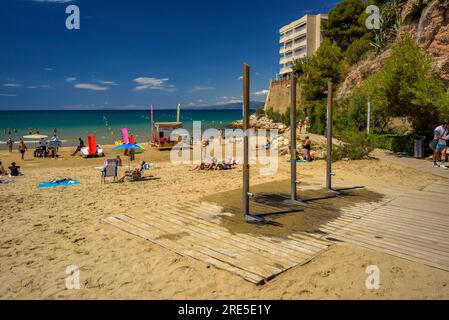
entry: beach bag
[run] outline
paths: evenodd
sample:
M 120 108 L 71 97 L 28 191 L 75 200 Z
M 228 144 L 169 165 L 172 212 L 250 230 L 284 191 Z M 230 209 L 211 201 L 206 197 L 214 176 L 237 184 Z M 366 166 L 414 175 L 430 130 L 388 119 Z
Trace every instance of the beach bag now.
M 438 142 L 438 140 L 436 139 L 434 139 L 430 142 L 429 147 L 434 150 L 435 150 L 437 146 Z

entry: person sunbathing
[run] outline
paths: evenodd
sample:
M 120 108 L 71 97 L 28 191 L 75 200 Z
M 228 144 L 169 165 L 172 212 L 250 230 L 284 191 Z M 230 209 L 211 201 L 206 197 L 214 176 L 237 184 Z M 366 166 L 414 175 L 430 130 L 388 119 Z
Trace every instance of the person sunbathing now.
M 217 163 L 217 161 L 215 157 L 211 158 L 207 159 L 209 160 L 203 161 L 192 169 L 190 171 L 210 170 L 212 170 L 216 167 Z
M 221 163 L 216 165 L 216 169 L 214 169 L 218 171 L 223 170 L 230 170 L 234 168 L 237 164 L 237 162 L 234 157 L 228 157 L 226 160 Z
M 144 161 L 143 161 L 139 164 L 138 168 L 137 166 L 134 170 L 126 170 L 122 178 L 119 179 L 118 182 L 124 182 L 125 178 L 128 177 L 132 177 L 133 180 L 140 179 L 144 170 L 148 170 L 149 168 L 149 164 L 148 164 Z

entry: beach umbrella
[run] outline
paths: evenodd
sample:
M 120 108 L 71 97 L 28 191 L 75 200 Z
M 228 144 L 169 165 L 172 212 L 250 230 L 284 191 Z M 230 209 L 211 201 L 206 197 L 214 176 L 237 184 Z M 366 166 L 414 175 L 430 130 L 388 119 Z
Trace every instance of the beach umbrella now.
M 37 139 L 48 138 L 48 136 L 47 135 L 33 134 L 31 135 L 23 136 L 23 138 L 28 139 Z
M 47 135 L 33 134 L 31 135 L 27 135 L 22 137 L 25 139 L 35 139 L 34 143 L 35 145 L 35 149 L 37 146 L 38 140 L 43 139 L 49 138 L 48 137 Z
M 122 150 L 129 150 L 133 149 L 135 150 L 139 150 L 143 151 L 144 149 L 140 146 L 136 144 L 126 143 L 127 144 L 122 144 L 113 148 L 112 150 L 114 151 L 118 151 L 120 152 Z M 130 169 L 130 157 L 128 157 L 129 161 L 129 171 Z

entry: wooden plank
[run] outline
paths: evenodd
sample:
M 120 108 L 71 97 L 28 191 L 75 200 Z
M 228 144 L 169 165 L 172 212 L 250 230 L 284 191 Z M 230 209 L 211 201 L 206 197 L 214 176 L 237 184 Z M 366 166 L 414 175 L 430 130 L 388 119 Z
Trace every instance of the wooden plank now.
M 398 227 L 402 227 L 406 224 L 409 229 L 414 229 L 418 231 L 422 231 L 424 233 L 428 233 L 432 235 L 439 235 L 443 237 L 449 236 L 449 229 L 441 225 L 437 222 L 432 223 L 432 221 L 417 221 L 406 216 L 395 216 L 390 214 L 386 214 L 380 211 L 376 211 L 371 214 L 363 217 L 363 218 L 352 221 L 361 221 L 361 220 L 374 223 L 381 221 L 390 225 Z M 338 218 L 338 219 L 330 221 L 330 223 L 344 225 L 344 223 L 351 221 L 342 217 Z
M 270 261 L 274 261 L 280 264 L 290 267 L 296 265 L 298 262 L 298 260 L 293 260 L 290 255 L 284 254 L 281 252 L 275 255 L 261 249 L 248 246 L 245 242 L 241 242 L 236 240 L 232 238 L 232 235 L 224 236 L 217 235 L 210 231 L 189 225 L 183 224 L 176 220 L 172 218 L 170 218 L 169 222 L 177 224 L 181 227 L 185 227 L 183 230 L 194 233 L 200 234 L 206 237 L 209 237 L 215 240 L 221 241 L 221 245 L 228 247 L 229 249 L 244 250 L 247 255 L 251 258 L 250 252 L 254 252 L 254 254 L 258 260 L 262 258 L 268 262 Z M 143 219 L 145 222 L 147 217 L 142 217 L 138 219 Z M 306 258 L 307 257 L 302 257 L 301 260 Z
M 248 281 L 258 284 L 264 282 L 264 277 L 233 266 L 211 257 L 198 251 L 193 250 L 185 249 L 176 250 L 175 252 L 183 256 L 187 256 L 194 259 L 206 262 L 220 269 L 226 270 L 235 274 L 237 274 Z M 159 245 L 169 250 L 173 251 L 172 246 L 167 244 L 171 241 L 167 240 L 156 240 L 153 234 L 147 231 L 142 230 L 113 217 L 107 217 L 104 221 L 124 231 L 129 233 L 143 238 Z
M 270 249 L 274 252 L 281 250 L 287 254 L 296 256 L 299 254 L 298 259 L 304 258 L 304 254 L 281 246 L 277 243 L 272 240 L 266 239 L 268 240 L 262 240 L 256 236 L 252 236 L 244 234 L 234 234 L 235 237 L 245 241 L 249 240 L 249 242 L 256 246 L 265 248 L 266 251 Z M 200 224 L 210 225 L 212 224 L 214 228 L 214 232 L 222 232 L 229 233 L 229 230 L 223 227 L 215 225 L 211 222 L 196 218 L 196 216 L 192 213 L 187 210 L 183 210 L 181 214 L 185 217 L 190 217 L 191 219 L 195 219 L 196 222 Z
M 201 247 L 209 249 L 209 255 L 220 260 L 228 263 L 234 266 L 262 276 L 266 279 L 283 271 L 284 270 L 271 265 L 265 264 L 261 261 L 250 260 L 248 256 L 245 256 L 236 251 L 232 252 L 222 246 L 218 246 L 216 243 L 212 243 L 212 239 L 201 237 L 195 234 L 190 234 L 185 238 L 174 241 L 181 245 L 189 244 L 192 248 Z M 118 216 L 119 219 L 132 224 L 145 230 L 152 228 L 156 228 L 163 231 L 167 234 L 177 234 L 183 231 L 173 227 L 169 224 L 158 219 L 151 219 L 151 225 L 139 221 L 127 216 Z M 150 220 L 151 216 L 147 216 L 148 220 Z
M 371 250 L 388 254 L 411 261 L 416 262 L 436 268 L 447 271 L 449 271 L 449 266 L 442 264 L 433 262 L 415 257 L 392 250 L 391 249 L 374 246 L 368 242 L 368 243 L 361 241 L 343 237 L 344 236 L 335 236 L 335 239 L 346 242 Z
M 407 198 L 400 197 L 400 198 L 393 200 L 389 205 L 416 210 L 420 210 L 438 213 L 445 214 L 444 210 L 440 207 L 436 207 L 435 203 L 432 199 L 426 200 L 415 200 Z M 449 215 L 449 213 L 446 214 Z
M 420 246 L 416 245 L 407 244 L 401 241 L 395 241 L 392 239 L 378 239 L 372 234 L 368 234 L 351 229 L 352 230 L 339 230 L 332 233 L 332 237 L 339 235 L 355 239 L 363 239 L 372 242 L 373 245 L 389 248 L 390 249 L 395 248 L 397 251 L 409 254 L 409 255 L 414 256 L 432 261 L 449 265 L 449 258 L 444 257 L 422 249 Z
M 205 233 L 205 232 L 209 235 L 223 239 L 226 239 L 238 246 L 245 246 L 244 250 L 250 250 L 265 251 L 271 256 L 280 256 L 287 258 L 291 258 L 292 253 L 297 257 L 294 261 L 304 258 L 304 254 L 299 254 L 296 252 L 289 250 L 290 251 L 276 250 L 270 250 L 270 247 L 264 244 L 262 245 L 257 241 L 257 237 L 247 236 L 249 237 L 242 237 L 238 234 L 231 234 L 228 230 L 224 228 L 220 228 L 215 225 L 209 225 L 200 219 L 196 219 L 190 216 L 184 214 L 176 215 L 173 213 L 166 211 L 162 209 L 163 213 L 154 213 L 160 217 L 166 215 L 174 219 L 177 219 L 183 222 L 194 222 L 196 225 L 191 229 L 196 231 L 195 232 Z
M 354 232 L 359 232 L 373 237 L 382 236 L 384 240 L 397 242 L 403 244 L 407 246 L 415 247 L 426 251 L 431 252 L 445 256 L 449 259 L 449 247 L 442 245 L 441 240 L 430 240 L 420 237 L 416 236 L 416 238 L 410 236 L 405 233 L 401 233 L 395 230 L 389 230 L 385 227 L 377 228 L 365 225 L 365 224 L 358 223 L 351 225 L 338 230 L 333 232 L 336 234 L 347 231 Z
M 187 207 L 179 208 L 177 209 L 180 211 L 180 215 L 198 217 L 196 214 L 189 210 L 185 210 L 190 208 L 188 205 Z M 318 249 L 323 249 L 323 244 L 318 242 L 311 243 L 301 242 L 301 245 L 307 244 L 311 244 L 309 245 L 315 247 Z M 279 246 L 277 242 L 272 239 L 264 239 L 266 240 L 264 244 L 266 246 L 268 241 L 270 244 L 274 244 L 274 248 L 275 250 L 279 250 Z M 219 221 L 207 221 L 208 222 L 211 222 L 217 224 L 222 223 Z M 256 234 L 253 239 L 253 241 L 259 239 Z M 198 207 L 198 212 L 200 212 L 205 209 L 199 208 Z M 237 234 L 237 236 L 245 236 L 247 235 Z M 200 221 L 204 223 L 207 222 L 205 221 L 203 220 Z M 225 230 L 228 231 L 228 229 L 221 227 Z M 310 241 L 314 241 L 314 239 L 309 239 Z

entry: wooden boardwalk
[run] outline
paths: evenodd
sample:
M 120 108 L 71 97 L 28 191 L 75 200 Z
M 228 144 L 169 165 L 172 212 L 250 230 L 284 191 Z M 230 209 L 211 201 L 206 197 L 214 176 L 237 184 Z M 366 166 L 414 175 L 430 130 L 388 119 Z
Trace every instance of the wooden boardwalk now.
M 181 255 L 193 258 L 236 274 L 253 283 L 260 284 L 295 266 L 304 264 L 333 245 L 343 242 L 378 251 L 441 269 L 449 272 L 449 180 L 441 180 L 420 191 L 408 191 L 403 195 L 396 190 L 387 196 L 369 190 L 355 192 L 349 195 L 332 198 L 319 196 L 320 190 L 311 190 L 307 195 L 311 196 L 307 202 L 307 207 L 293 208 L 285 213 L 279 202 L 285 194 L 262 194 L 251 202 L 251 212 L 266 216 L 271 225 L 251 225 L 242 221 L 238 190 L 221 194 L 220 200 L 200 203 L 187 203 L 164 206 L 149 212 L 135 212 L 108 217 L 104 221 L 129 233 L 141 237 Z M 276 199 L 277 203 L 270 203 L 270 199 Z M 222 203 L 223 207 L 213 204 L 217 202 Z
M 444 270 L 449 271 L 449 180 L 442 180 L 429 186 L 422 191 L 413 191 L 395 198 L 384 205 L 370 212 L 362 211 L 358 214 L 352 210 L 344 213 L 338 218 L 323 225 L 319 230 L 327 235 L 316 232 L 315 236 L 326 239 L 331 239 L 351 243 L 366 248 L 382 252 Z
M 184 256 L 191 257 L 239 275 L 250 282 L 261 284 L 271 279 L 277 275 L 297 265 L 304 264 L 331 245 L 329 241 L 298 233 L 292 233 L 284 237 L 278 237 L 240 233 L 232 233 L 226 228 L 220 226 L 221 217 L 234 214 L 225 212 L 222 208 L 209 203 L 196 204 L 192 203 L 186 203 L 181 206 L 167 206 L 151 212 L 143 214 L 136 213 L 112 216 L 105 219 L 106 222 L 134 235 L 141 237 Z

